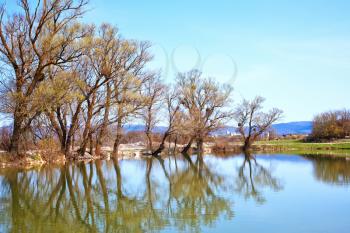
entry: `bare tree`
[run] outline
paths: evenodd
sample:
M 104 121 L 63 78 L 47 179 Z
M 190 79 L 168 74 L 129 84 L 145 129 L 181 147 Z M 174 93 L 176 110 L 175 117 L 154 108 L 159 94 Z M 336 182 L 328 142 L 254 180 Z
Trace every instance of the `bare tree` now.
M 165 143 L 168 137 L 169 137 L 180 130 L 179 129 L 182 127 L 181 123 L 182 115 L 180 111 L 181 103 L 180 101 L 179 103 L 178 92 L 174 87 L 168 87 L 165 91 L 165 99 L 167 111 L 167 122 L 168 126 L 162 137 L 160 144 L 158 148 L 152 152 L 152 155 L 157 157 L 165 148 Z
M 189 150 L 189 147 L 192 143 L 192 141 L 196 141 L 198 150 L 203 151 L 203 142 L 205 137 L 222 126 L 233 114 L 225 108 L 230 104 L 230 97 L 232 90 L 231 86 L 225 85 L 221 85 L 208 78 L 203 78 L 201 72 L 194 70 L 190 71 L 190 72 L 179 74 L 177 78 L 177 87 L 179 90 L 179 95 L 180 101 L 183 107 L 183 111 L 186 115 L 187 124 L 186 127 L 190 136 L 190 140 L 187 147 L 184 148 Z
M 58 105 L 53 107 L 46 110 L 46 114 L 49 119 L 52 126 L 60 142 L 61 146 L 61 152 L 65 154 L 66 156 L 70 156 L 71 150 L 73 146 L 73 140 L 79 128 L 79 126 L 82 122 L 82 118 L 81 113 L 84 107 L 84 103 L 90 98 L 95 91 L 89 84 L 89 80 L 92 80 L 91 73 L 91 68 L 83 57 L 81 57 L 79 62 L 74 63 L 70 68 L 70 73 L 67 86 L 65 86 L 65 101 Z
M 96 139 L 95 155 L 100 155 L 101 153 L 101 149 L 103 142 L 103 141 L 106 137 L 107 132 L 109 123 L 109 119 L 111 104 L 112 92 L 110 83 L 107 83 L 106 86 L 106 95 L 104 105 L 104 110 L 102 122 L 99 128 L 98 135 L 97 133 Z
M 162 101 L 164 101 L 164 97 L 165 87 L 162 83 L 160 79 L 159 75 L 155 75 L 148 80 L 145 84 L 143 94 L 145 97 L 145 106 L 141 113 L 141 117 L 145 125 L 145 132 L 148 142 L 148 150 L 153 151 L 153 143 L 152 132 L 154 128 L 159 121 L 160 112 L 162 107 Z
M 106 98 L 110 100 L 111 96 L 110 85 L 114 78 L 116 78 L 122 69 L 121 58 L 120 54 L 123 52 L 122 43 L 119 37 L 117 28 L 107 24 L 102 24 L 98 29 L 97 35 L 92 38 L 90 45 L 86 51 L 86 55 L 88 62 L 88 64 L 91 68 L 91 79 L 86 80 L 87 88 L 85 88 L 84 94 L 87 106 L 86 116 L 86 120 L 82 137 L 82 141 L 80 147 L 80 154 L 84 155 L 88 144 L 88 140 L 90 140 L 90 147 L 92 147 L 92 126 L 93 118 L 101 112 L 104 107 L 105 109 L 105 115 L 109 113 L 110 106 L 108 106 L 108 102 L 104 102 L 103 92 L 106 88 L 107 94 Z M 106 120 L 108 120 L 108 116 L 106 116 Z M 107 106 L 103 105 L 107 103 Z M 106 125 L 106 122 L 102 123 Z M 91 148 L 90 152 L 92 152 Z
M 261 135 L 269 130 L 273 123 L 281 119 L 283 111 L 279 109 L 275 108 L 266 113 L 262 112 L 263 107 L 262 105 L 265 99 L 259 96 L 250 101 L 244 99 L 241 104 L 236 107 L 234 114 L 234 119 L 238 122 L 238 126 L 237 130 L 241 135 L 243 142 L 243 150 L 246 151 L 250 149 L 254 141 L 256 141 Z
M 74 21 L 83 14 L 83 9 L 87 2 L 86 0 L 68 1 L 55 0 L 49 1 L 36 1 L 36 4 L 31 4 L 26 0 L 19 0 L 20 12 L 4 20 L 5 11 L 4 7 L 0 7 L 0 62 L 5 66 L 7 81 L 9 85 L 8 95 L 10 100 L 8 112 L 13 115 L 13 130 L 11 141 L 10 151 L 18 155 L 20 148 L 20 137 L 28 128 L 33 120 L 44 111 L 44 107 L 40 103 L 46 103 L 46 99 L 38 102 L 34 102 L 38 96 L 43 96 L 44 89 L 39 87 L 47 78 L 46 71 L 55 66 L 63 69 L 66 64 L 74 61 L 81 56 L 81 48 L 79 44 L 79 39 L 83 37 L 86 32 L 82 26 Z
M 142 93 L 142 89 L 147 80 L 148 80 L 154 75 L 147 70 L 146 69 L 146 65 L 152 58 L 148 51 L 150 47 L 150 44 L 146 42 L 125 41 L 123 45 L 125 49 L 122 59 L 122 71 L 113 79 L 112 88 L 113 97 L 112 100 L 111 110 L 114 114 L 111 117 L 110 123 L 116 125 L 116 130 L 113 148 L 113 155 L 117 155 L 119 146 L 123 135 L 123 127 L 127 121 L 140 114 L 140 111 L 145 107 L 145 100 Z

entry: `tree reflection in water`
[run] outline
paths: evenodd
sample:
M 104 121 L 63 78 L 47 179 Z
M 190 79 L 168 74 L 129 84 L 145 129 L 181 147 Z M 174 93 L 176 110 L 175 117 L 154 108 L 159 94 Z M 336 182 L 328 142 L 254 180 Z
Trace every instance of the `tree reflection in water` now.
M 282 189 L 282 186 L 278 178 L 274 177 L 271 172 L 271 169 L 266 168 L 257 162 L 256 157 L 248 152 L 244 153 L 244 159 L 242 164 L 238 170 L 238 174 L 236 182 L 236 191 L 241 194 L 247 199 L 252 198 L 259 203 L 263 204 L 266 200 L 262 193 L 261 189 L 268 187 L 275 191 L 278 191 Z
M 316 178 L 317 179 L 323 182 L 338 185 L 346 185 L 350 184 L 350 161 L 345 158 L 324 157 L 310 155 L 304 156 L 311 161 L 312 161 L 314 168 L 314 174 Z
M 192 156 L 185 155 L 181 157 L 175 156 L 170 157 L 165 161 L 159 158 L 148 159 L 137 161 L 126 161 L 135 168 L 139 176 L 122 175 L 128 172 L 127 167 L 121 165 L 124 161 L 119 161 L 115 158 L 110 161 L 98 161 L 54 168 L 47 167 L 37 171 L 19 172 L 11 170 L 5 173 L 2 177 L 0 198 L 3 211 L 12 215 L 0 214 L 0 223 L 8 223 L 8 232 L 150 232 L 157 232 L 166 227 L 170 227 L 187 232 L 200 232 L 204 226 L 213 226 L 220 218 L 233 219 L 234 215 L 231 200 L 221 193 L 224 188 L 231 187 L 228 183 L 232 184 L 232 177 L 226 177 L 220 173 L 220 169 L 212 167 L 205 162 L 202 155 Z M 267 169 L 257 163 L 254 157 L 246 154 L 244 162 L 239 170 L 236 190 L 248 197 L 252 197 L 261 203 L 264 199 L 259 189 L 267 185 L 276 190 L 281 188 L 277 178 L 273 177 Z M 130 186 L 130 180 L 141 178 L 141 186 L 136 189 Z
M 194 163 L 191 158 L 185 154 L 185 157 L 188 162 L 186 168 L 176 173 L 171 176 L 172 189 L 170 195 L 176 209 L 172 215 L 173 219 L 180 220 L 176 224 L 179 228 L 179 229 L 187 231 L 189 227 L 196 232 L 200 232 L 200 227 L 203 225 L 213 225 L 220 215 L 232 220 L 233 216 L 232 203 L 228 200 L 219 196 L 217 192 L 218 186 L 222 185 L 223 177 L 221 177 L 216 173 L 208 168 L 203 159 L 202 155 L 197 155 Z

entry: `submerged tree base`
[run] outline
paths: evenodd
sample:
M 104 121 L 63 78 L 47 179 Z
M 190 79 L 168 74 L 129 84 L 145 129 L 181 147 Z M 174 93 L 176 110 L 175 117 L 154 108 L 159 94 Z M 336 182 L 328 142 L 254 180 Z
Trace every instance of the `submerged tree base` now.
M 14 157 L 12 154 L 5 152 L 0 152 L 0 168 L 6 168 L 10 167 L 17 168 L 25 169 L 29 169 L 37 167 L 41 167 L 43 165 L 47 163 L 42 157 L 39 153 L 33 154 L 28 153 L 26 156 L 18 156 Z

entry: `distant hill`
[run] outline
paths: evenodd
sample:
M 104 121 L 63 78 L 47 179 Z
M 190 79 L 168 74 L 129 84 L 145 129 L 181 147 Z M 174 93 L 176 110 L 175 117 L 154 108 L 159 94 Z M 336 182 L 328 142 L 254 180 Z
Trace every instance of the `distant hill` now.
M 272 127 L 276 132 L 278 135 L 297 134 L 310 134 L 312 130 L 312 122 L 310 121 L 302 121 L 298 122 L 294 122 L 284 123 L 274 124 Z M 214 135 L 222 135 L 235 134 L 237 133 L 236 128 L 231 126 L 228 126 L 215 132 Z
M 299 122 L 295 122 L 283 123 L 275 124 L 272 126 L 278 135 L 295 134 L 310 134 L 312 129 L 312 122 L 310 121 L 301 121 Z M 220 135 L 235 134 L 236 132 L 236 128 L 231 126 L 226 127 L 219 130 L 214 133 L 216 135 Z M 126 125 L 124 128 L 125 132 L 140 131 L 144 131 L 145 127 L 144 126 L 139 124 L 135 125 L 129 124 L 131 125 Z M 153 132 L 157 133 L 161 133 L 165 132 L 166 128 L 167 127 L 161 126 L 156 126 Z
M 296 122 L 282 123 L 273 125 L 273 127 L 279 135 L 288 134 L 310 134 L 312 130 L 312 122 L 310 121 L 299 121 L 301 122 Z
M 129 125 L 125 125 L 123 128 L 126 133 L 131 132 L 138 132 L 143 131 L 145 130 L 145 126 L 140 124 L 127 124 Z M 156 126 L 153 131 L 155 133 L 164 133 L 166 131 L 167 127 L 163 126 Z
M 295 134 L 310 134 L 312 130 L 312 122 L 310 121 L 301 121 L 299 122 L 294 122 L 284 123 L 274 124 L 273 127 L 278 135 Z M 131 124 L 124 126 L 124 128 L 125 132 L 129 132 L 144 131 L 145 127 L 144 125 L 138 124 Z M 236 128 L 231 126 L 226 127 L 216 131 L 213 135 L 219 135 L 236 134 Z M 156 126 L 154 130 L 152 131 L 155 133 L 164 133 L 167 128 L 168 127 L 162 126 Z M 10 126 L 0 126 L 0 130 L 2 128 L 7 128 Z

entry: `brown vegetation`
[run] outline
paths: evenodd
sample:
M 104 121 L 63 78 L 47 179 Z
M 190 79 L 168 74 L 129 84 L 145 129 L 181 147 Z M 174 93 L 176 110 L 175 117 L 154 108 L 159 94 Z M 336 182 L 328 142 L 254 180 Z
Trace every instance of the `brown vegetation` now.
M 340 139 L 345 138 L 350 136 L 350 110 L 338 110 L 336 111 L 332 111 L 321 113 L 314 117 L 313 124 L 312 133 L 309 139 L 315 141 L 329 140 Z
M 3 127 L 5 128 L 0 128 L 0 150 L 3 150 L 8 151 L 10 149 L 11 137 L 11 132 L 9 128 L 7 128 Z
M 241 151 L 241 146 L 242 146 L 240 137 L 235 136 L 231 137 L 227 137 L 223 136 L 224 137 L 217 137 L 210 140 L 214 144 L 212 148 L 212 152 L 220 154 L 232 153 L 236 153 Z

